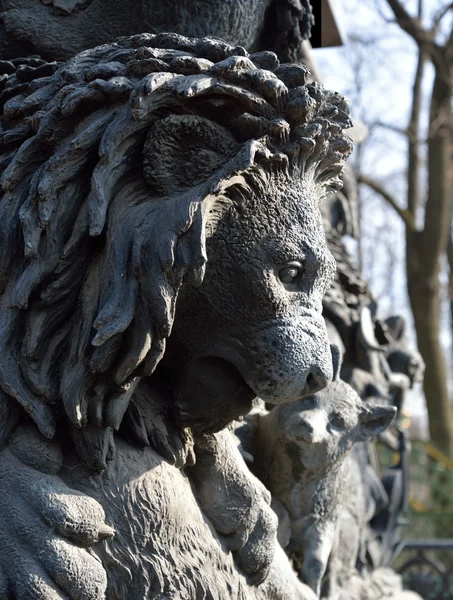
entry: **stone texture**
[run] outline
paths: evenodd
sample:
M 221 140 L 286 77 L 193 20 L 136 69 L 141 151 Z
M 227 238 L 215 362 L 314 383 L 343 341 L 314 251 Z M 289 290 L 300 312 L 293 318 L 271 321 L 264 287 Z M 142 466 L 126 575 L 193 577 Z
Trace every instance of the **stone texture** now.
M 344 130 L 351 125 L 343 97 L 306 82 L 307 71 L 303 66 L 281 65 L 273 53 L 250 54 L 214 38 L 193 39 L 173 34 L 143 34 L 84 52 L 61 66 L 30 59 L 11 64 L 3 82 L 0 266 L 4 283 L 0 305 L 1 458 L 17 489 L 17 502 L 2 505 L 0 529 L 9 549 L 1 560 L 3 593 L 15 598 L 103 598 L 160 598 L 313 598 L 313 593 L 299 581 L 276 540 L 277 523 L 268 492 L 247 468 L 226 425 L 249 411 L 256 394 L 273 404 L 297 400 L 326 386 L 332 377 L 332 356 L 322 315 L 322 299 L 334 277 L 334 261 L 326 246 L 318 204 L 329 190 L 338 189 L 344 160 L 352 149 Z M 33 506 L 35 480 L 41 487 L 39 505 Z M 47 514 L 59 496 L 52 519 Z M 17 504 L 27 507 L 19 519 Z
M 156 33 L 175 32 L 185 36 L 201 37 L 208 35 L 220 37 L 229 41 L 233 46 L 239 45 L 253 51 L 274 50 L 283 61 L 294 61 L 301 56 L 301 43 L 309 34 L 312 22 L 311 7 L 307 0 L 205 0 L 193 0 L 189 3 L 179 0 L 169 3 L 162 0 L 136 0 L 132 3 L 110 0 L 0 0 L 0 59 L 23 56 L 24 50 L 29 54 L 38 54 L 49 60 L 66 60 L 82 50 L 110 42 L 119 36 L 139 34 L 143 32 Z

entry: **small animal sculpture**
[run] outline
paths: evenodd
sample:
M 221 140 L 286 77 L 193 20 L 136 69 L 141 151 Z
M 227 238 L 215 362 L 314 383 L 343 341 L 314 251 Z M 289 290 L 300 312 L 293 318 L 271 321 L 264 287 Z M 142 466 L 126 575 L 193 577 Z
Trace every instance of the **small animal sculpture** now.
M 287 405 L 280 405 L 266 415 L 258 418 L 254 452 L 256 472 L 274 496 L 273 506 L 279 517 L 279 541 L 301 567 L 300 577 L 320 596 L 321 583 L 327 567 L 335 537 L 338 518 L 350 494 L 348 456 L 355 443 L 376 436 L 388 428 L 397 413 L 395 407 L 366 405 L 348 384 L 338 380 L 340 361 L 337 360 L 335 380 L 325 389 L 315 394 Z

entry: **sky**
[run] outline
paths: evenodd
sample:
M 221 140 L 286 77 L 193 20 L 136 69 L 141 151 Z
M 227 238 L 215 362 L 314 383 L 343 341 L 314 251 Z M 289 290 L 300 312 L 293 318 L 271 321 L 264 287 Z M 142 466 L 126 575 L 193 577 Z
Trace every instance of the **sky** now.
M 404 206 L 406 190 L 406 138 L 396 131 L 407 127 L 411 105 L 411 92 L 417 59 L 416 46 L 412 39 L 391 21 L 393 16 L 384 0 L 333 0 L 336 4 L 340 3 L 341 26 L 345 39 L 344 47 L 314 50 L 314 57 L 326 87 L 340 91 L 348 98 L 353 118 L 365 122 L 369 128 L 369 135 L 359 150 L 355 150 L 352 160 L 356 165 L 359 160 L 363 173 L 377 180 Z M 361 186 L 361 251 L 363 271 L 380 306 L 380 316 L 384 318 L 394 313 L 405 316 L 411 331 L 411 343 L 416 344 L 406 290 L 404 266 L 404 230 L 400 219 L 389 205 L 377 195 Z M 407 404 L 413 415 L 419 415 L 426 423 L 426 409 L 421 388 L 412 392 Z M 446 301 L 441 338 L 448 360 L 452 353 L 448 306 Z M 426 131 L 432 71 L 427 68 L 423 88 L 424 114 L 421 126 Z M 433 13 L 447 0 L 425 0 L 425 22 L 431 22 Z M 411 14 L 415 14 L 416 1 L 402 1 Z M 444 29 L 440 31 L 441 38 L 451 23 L 447 16 Z M 357 244 L 351 243 L 350 247 L 357 253 Z M 422 177 L 420 183 L 422 194 L 425 187 Z

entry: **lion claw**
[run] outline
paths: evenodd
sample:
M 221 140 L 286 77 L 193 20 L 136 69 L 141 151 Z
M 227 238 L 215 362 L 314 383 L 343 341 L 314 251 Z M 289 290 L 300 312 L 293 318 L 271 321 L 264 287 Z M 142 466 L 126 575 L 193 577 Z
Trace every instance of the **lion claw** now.
M 107 577 L 102 563 L 90 550 L 90 545 L 114 535 L 113 529 L 105 523 L 105 514 L 99 503 L 92 498 L 67 487 L 59 477 L 36 468 L 40 460 L 48 463 L 52 472 L 58 462 L 58 450 L 35 431 L 19 431 L 13 437 L 10 445 L 0 453 L 0 478 L 4 492 L 0 497 L 0 546 L 2 550 L 0 557 L 0 599 L 35 600 L 104 600 L 107 583 Z M 30 449 L 35 449 L 35 458 L 31 454 Z M 28 442 L 21 445 L 21 437 Z

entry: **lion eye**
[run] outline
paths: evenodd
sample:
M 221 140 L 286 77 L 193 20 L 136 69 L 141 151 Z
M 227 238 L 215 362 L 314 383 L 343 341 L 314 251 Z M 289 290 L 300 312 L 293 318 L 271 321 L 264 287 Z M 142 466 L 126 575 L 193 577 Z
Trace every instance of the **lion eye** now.
M 345 429 L 345 422 L 343 418 L 338 414 L 334 414 L 330 416 L 329 423 L 331 429 L 335 431 L 341 431 Z
M 293 283 L 300 277 L 304 270 L 302 263 L 296 261 L 289 263 L 279 270 L 279 278 L 282 283 L 287 284 Z

